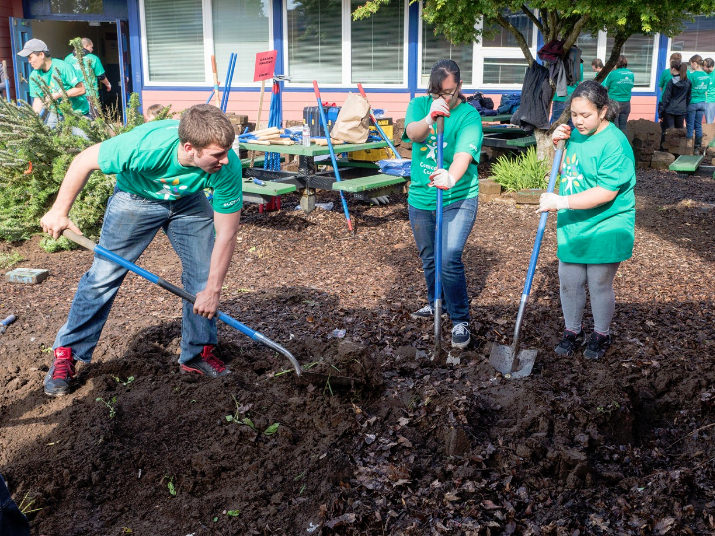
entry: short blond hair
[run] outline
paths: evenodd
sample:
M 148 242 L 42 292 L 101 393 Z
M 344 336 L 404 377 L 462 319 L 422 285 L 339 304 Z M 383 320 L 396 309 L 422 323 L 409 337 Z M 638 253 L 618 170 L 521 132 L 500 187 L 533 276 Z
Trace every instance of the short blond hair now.
M 164 106 L 161 104 L 153 104 L 147 108 L 145 115 L 146 120 L 152 120 L 157 117 L 158 114 L 163 110 Z
M 199 104 L 186 109 L 182 115 L 179 126 L 179 138 L 181 143 L 189 143 L 197 149 L 202 149 L 212 144 L 216 144 L 224 148 L 231 147 L 235 138 L 235 131 L 232 124 L 221 110 L 212 105 L 206 104 Z

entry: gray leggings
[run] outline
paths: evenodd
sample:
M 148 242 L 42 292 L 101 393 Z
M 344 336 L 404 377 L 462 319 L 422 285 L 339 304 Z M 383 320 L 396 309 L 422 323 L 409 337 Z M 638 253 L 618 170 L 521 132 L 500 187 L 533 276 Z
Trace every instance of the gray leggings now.
M 609 334 L 610 324 L 614 314 L 615 306 L 615 297 L 613 287 L 613 281 L 620 263 L 596 264 L 588 264 L 566 263 L 559 261 L 560 295 L 565 324 L 567 330 L 577 333 L 581 331 L 583 313 L 585 308 L 586 300 L 586 282 L 588 284 L 595 331 L 604 335 Z

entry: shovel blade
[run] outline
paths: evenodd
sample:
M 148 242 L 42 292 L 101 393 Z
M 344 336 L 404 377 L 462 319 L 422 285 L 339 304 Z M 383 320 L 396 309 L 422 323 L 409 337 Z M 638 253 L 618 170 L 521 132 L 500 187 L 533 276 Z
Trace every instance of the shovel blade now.
M 512 347 L 504 345 L 500 345 L 494 344 L 492 347 L 489 360 L 492 366 L 506 377 L 513 379 L 517 379 L 525 377 L 531 374 L 536 357 L 537 351 L 532 349 L 520 350 L 515 359 Z

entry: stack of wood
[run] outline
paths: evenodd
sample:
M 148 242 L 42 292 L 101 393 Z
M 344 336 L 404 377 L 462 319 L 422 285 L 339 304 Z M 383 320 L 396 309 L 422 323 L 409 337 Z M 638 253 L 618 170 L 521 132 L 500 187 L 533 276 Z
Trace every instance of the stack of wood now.
M 248 124 L 248 116 L 236 114 L 232 112 L 225 113 L 234 128 L 235 134 L 241 134 L 245 128 Z
M 263 145 L 292 145 L 295 143 L 289 138 L 281 138 L 281 134 L 285 131 L 276 127 L 268 127 L 249 133 L 254 135 L 257 139 L 246 140 L 249 143 Z
M 655 122 L 643 119 L 633 120 L 627 122 L 627 137 L 632 146 L 636 163 L 638 168 L 646 168 L 650 167 L 654 152 L 660 148 L 661 129 L 659 125 Z

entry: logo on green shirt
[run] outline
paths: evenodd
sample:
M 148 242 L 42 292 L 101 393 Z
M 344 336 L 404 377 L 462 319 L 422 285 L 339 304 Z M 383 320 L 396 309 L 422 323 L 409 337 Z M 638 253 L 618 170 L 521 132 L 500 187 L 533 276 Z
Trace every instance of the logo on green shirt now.
M 157 198 L 163 198 L 165 200 L 178 200 L 182 195 L 182 191 L 187 189 L 188 185 L 181 185 L 181 182 L 179 178 L 169 179 L 161 178 L 157 181 L 163 184 L 162 189 L 152 193 Z
M 576 193 L 574 187 L 579 187 L 583 181 L 583 175 L 578 160 L 577 155 L 573 154 L 570 159 L 567 155 L 562 164 L 561 173 L 561 179 L 567 181 L 563 191 L 566 194 Z
M 425 157 L 426 159 L 430 159 L 436 163 L 437 136 L 431 132 L 424 142 L 424 146 L 420 148 L 420 151 L 428 151 Z M 447 142 L 443 141 L 443 149 L 447 147 Z

